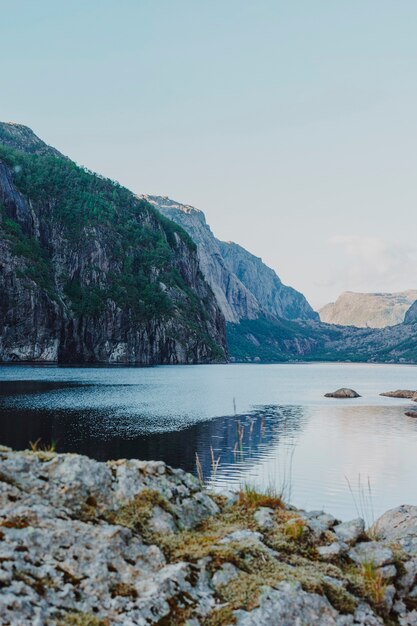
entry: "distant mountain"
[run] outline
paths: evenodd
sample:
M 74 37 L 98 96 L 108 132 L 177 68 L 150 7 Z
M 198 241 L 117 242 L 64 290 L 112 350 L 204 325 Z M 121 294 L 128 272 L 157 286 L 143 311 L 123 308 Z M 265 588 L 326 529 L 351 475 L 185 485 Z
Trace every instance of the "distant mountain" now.
M 162 214 L 183 227 L 196 243 L 201 267 L 207 281 L 213 289 L 220 307 L 227 321 L 235 323 L 245 319 L 251 320 L 265 317 L 293 320 L 319 320 L 318 315 L 311 307 L 303 295 L 294 289 L 284 285 L 274 271 L 263 263 L 261 259 L 253 255 L 237 244 L 222 242 L 215 237 L 207 223 L 203 212 L 191 206 L 176 202 L 166 197 L 154 196 L 144 196 L 142 197 L 155 206 Z
M 326 323 L 367 328 L 382 328 L 402 323 L 406 313 L 410 307 L 417 299 L 417 289 L 403 292 L 393 293 L 357 293 L 348 291 L 341 294 L 335 303 L 326 304 L 319 312 L 321 321 Z
M 404 322 L 404 324 L 413 324 L 417 322 L 417 300 L 416 300 L 407 311 L 405 315 Z
M 194 242 L 183 229 L 164 217 L 147 202 L 116 183 L 81 168 L 42 141 L 27 127 L 16 124 L 0 123 L 0 361 L 57 361 L 61 363 L 193 363 L 225 361 L 227 357 L 225 321 L 212 291 L 202 275 Z

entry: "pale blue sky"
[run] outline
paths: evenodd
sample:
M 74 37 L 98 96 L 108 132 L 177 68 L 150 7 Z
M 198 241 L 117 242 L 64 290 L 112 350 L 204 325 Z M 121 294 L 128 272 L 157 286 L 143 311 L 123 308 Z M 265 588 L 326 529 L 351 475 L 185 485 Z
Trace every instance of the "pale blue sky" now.
M 413 0 L 259 0 L 255 1 L 235 0 L 70 0 L 0 0 L 0 50 L 1 80 L 0 119 L 28 124 L 36 133 L 81 164 L 117 180 L 139 193 L 162 194 L 203 209 L 217 237 L 237 241 L 272 265 L 284 281 L 303 291 L 315 306 L 326 303 L 344 290 L 398 290 L 417 287 L 416 257 L 417 197 L 416 157 L 417 149 L 417 2 Z

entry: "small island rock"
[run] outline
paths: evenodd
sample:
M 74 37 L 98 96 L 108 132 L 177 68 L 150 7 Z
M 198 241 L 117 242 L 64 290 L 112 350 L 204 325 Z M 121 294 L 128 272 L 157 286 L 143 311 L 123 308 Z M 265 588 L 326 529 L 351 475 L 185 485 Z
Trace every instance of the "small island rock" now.
M 361 397 L 357 392 L 351 389 L 347 388 L 342 388 L 331 393 L 327 393 L 326 392 L 325 397 L 332 398 L 347 399 L 345 398 L 356 398 Z
M 392 391 L 386 392 L 379 394 L 382 396 L 397 398 L 406 399 L 413 399 L 417 395 L 416 391 L 410 390 L 395 390 L 397 391 Z

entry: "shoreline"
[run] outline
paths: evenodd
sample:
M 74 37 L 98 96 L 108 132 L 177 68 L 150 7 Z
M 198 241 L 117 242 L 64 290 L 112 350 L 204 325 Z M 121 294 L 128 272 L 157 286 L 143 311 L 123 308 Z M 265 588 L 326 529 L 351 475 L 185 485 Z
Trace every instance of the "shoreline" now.
M 284 503 L 276 493 L 259 493 L 250 488 L 218 495 L 207 492 L 194 476 L 157 461 L 121 460 L 104 463 L 76 454 L 58 454 L 48 449 L 18 452 L 0 446 L 0 623 L 76 625 L 81 626 L 129 625 L 252 626 L 263 624 L 290 626 L 298 622 L 331 626 L 398 624 L 405 626 L 416 624 L 415 598 L 417 571 L 417 506 L 398 507 L 382 516 L 369 530 L 361 519 L 341 523 L 330 514 L 322 511 L 303 511 Z

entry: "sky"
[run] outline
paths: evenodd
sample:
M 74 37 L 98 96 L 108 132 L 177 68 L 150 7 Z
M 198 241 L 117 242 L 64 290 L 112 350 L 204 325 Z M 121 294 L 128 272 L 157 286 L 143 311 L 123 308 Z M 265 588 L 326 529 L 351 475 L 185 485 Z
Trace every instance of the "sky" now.
M 0 0 L 0 120 L 28 124 L 40 137 L 82 165 L 118 181 L 135 192 L 164 195 L 202 209 L 217 238 L 238 242 L 275 269 L 284 282 L 302 291 L 315 308 L 335 299 L 343 291 L 397 291 L 417 288 L 417 183 L 416 168 L 417 146 L 417 2 L 413 0 L 209 0 L 70 0 Z

